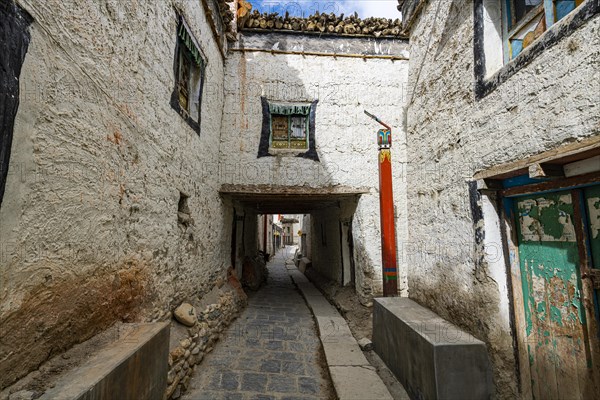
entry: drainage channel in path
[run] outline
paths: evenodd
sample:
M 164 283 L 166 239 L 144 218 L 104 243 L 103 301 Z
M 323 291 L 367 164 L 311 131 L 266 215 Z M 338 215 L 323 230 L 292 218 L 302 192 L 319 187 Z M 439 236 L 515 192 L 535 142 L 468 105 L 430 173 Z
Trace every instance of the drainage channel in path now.
M 257 292 L 250 295 L 248 305 L 237 320 L 233 322 L 220 342 L 198 367 L 193 375 L 187 392 L 182 396 L 182 400 L 265 399 L 334 399 L 335 395 L 322 354 L 321 344 L 316 329 L 312 314 L 290 278 L 285 266 L 287 255 L 284 248 L 269 265 L 269 276 L 266 285 Z

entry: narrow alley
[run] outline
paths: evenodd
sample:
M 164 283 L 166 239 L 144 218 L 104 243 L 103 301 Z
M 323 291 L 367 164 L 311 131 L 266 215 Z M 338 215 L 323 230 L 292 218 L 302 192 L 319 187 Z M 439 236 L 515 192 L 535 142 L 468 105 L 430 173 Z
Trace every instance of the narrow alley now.
M 0 400 L 200 400 L 205 399 L 442 400 L 589 400 L 600 396 L 600 0 L 363 0 L 271 2 L 264 0 L 0 0 Z
M 213 351 L 207 355 L 201 368 L 197 369 L 192 378 L 188 392 L 181 398 L 186 400 L 253 399 L 327 399 L 334 398 L 322 354 L 321 347 L 313 317 L 304 300 L 295 287 L 286 269 L 286 261 L 293 265 L 291 259 L 295 247 L 287 246 L 278 253 L 268 265 L 269 273 L 267 284 L 257 292 L 250 295 L 247 307 L 240 316 L 229 328 L 221 341 L 217 342 Z

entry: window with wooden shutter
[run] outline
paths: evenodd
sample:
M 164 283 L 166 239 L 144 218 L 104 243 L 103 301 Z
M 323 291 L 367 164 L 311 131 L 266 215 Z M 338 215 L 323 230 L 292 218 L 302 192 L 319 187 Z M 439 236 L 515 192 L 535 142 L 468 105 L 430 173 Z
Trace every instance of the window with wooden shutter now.
M 536 39 L 540 38 L 545 31 L 555 23 L 559 21 L 582 4 L 585 0 L 505 0 L 504 9 L 506 25 L 505 44 L 505 58 L 507 62 L 519 55 L 523 50 L 531 45 Z
M 200 131 L 202 89 L 204 80 L 206 62 L 204 57 L 197 42 L 193 36 L 189 27 L 183 18 L 179 16 L 179 21 L 177 31 L 177 36 L 175 77 L 176 83 L 172 99 L 172 105 L 193 129 Z

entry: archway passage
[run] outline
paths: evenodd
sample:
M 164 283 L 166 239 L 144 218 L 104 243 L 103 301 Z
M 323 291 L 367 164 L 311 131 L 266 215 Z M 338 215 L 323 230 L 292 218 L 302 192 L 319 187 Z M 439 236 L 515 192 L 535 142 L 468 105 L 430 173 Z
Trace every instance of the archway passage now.
M 368 193 L 368 189 L 337 186 L 318 188 L 299 186 L 251 185 L 224 185 L 220 191 L 221 196 L 232 205 L 233 211 L 231 254 L 232 264 L 238 276 L 242 277 L 242 267 L 246 259 L 256 257 L 259 252 L 268 259 L 275 253 L 275 249 L 286 244 L 298 244 L 300 252 L 296 257 L 306 259 L 318 273 L 342 286 L 354 285 L 356 273 L 352 229 L 353 218 L 361 195 Z M 290 216 L 288 220 L 279 218 L 282 232 L 277 232 L 278 227 L 273 222 L 272 216 Z
M 267 261 L 268 275 L 260 290 L 249 290 L 248 306 L 227 331 L 223 338 L 206 358 L 202 373 L 195 373 L 189 385 L 189 391 L 183 399 L 235 397 L 242 393 L 253 398 L 273 396 L 296 396 L 307 399 L 330 398 L 334 396 L 328 374 L 323 363 L 323 356 L 318 334 L 310 311 L 288 275 L 288 269 L 294 269 L 299 257 L 312 260 L 313 268 L 319 268 L 321 273 L 339 284 L 351 283 L 349 262 L 354 259 L 351 250 L 351 223 L 359 198 L 366 191 L 340 187 L 327 190 L 301 187 L 253 186 L 235 186 L 223 186 L 220 192 L 224 200 L 232 207 L 231 257 L 235 272 L 243 281 L 248 277 L 247 270 Z

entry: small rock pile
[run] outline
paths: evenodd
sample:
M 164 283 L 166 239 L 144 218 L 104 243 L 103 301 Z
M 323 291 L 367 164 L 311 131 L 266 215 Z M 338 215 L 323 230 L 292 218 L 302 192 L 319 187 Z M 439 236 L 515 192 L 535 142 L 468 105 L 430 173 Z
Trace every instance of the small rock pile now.
M 198 364 L 203 360 L 204 356 L 212 351 L 214 345 L 219 339 L 221 334 L 230 323 L 239 315 L 239 311 L 244 307 L 247 299 L 239 289 L 230 284 L 231 290 L 223 291 L 216 303 L 206 306 L 203 311 L 198 313 L 193 305 L 188 303 L 182 304 L 172 313 L 176 320 L 186 327 L 186 334 L 175 347 L 171 348 L 168 360 L 169 370 L 167 380 L 168 387 L 164 399 L 178 399 L 188 389 L 191 378 Z M 229 281 L 236 280 L 230 276 Z
M 306 18 L 300 17 L 292 17 L 286 12 L 285 16 L 281 16 L 277 13 L 261 13 L 256 10 L 238 19 L 240 29 L 250 30 L 255 29 L 312 32 L 327 34 L 354 35 L 368 35 L 377 37 L 386 36 L 402 36 L 402 22 L 398 17 L 395 20 L 383 18 L 373 17 L 362 19 L 358 17 L 357 13 L 346 17 L 342 14 L 337 16 L 333 13 L 320 13 L 317 11 L 312 15 Z

